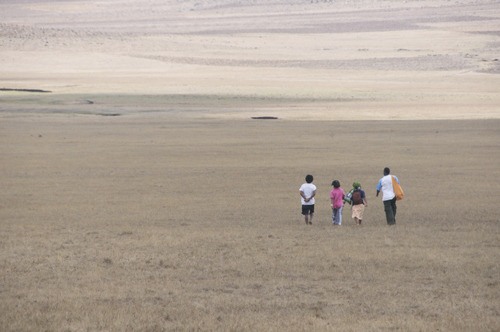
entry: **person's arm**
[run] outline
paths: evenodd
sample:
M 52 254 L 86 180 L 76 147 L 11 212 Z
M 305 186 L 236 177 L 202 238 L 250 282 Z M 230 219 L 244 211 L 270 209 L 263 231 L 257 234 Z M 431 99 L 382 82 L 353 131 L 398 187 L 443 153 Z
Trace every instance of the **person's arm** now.
M 300 194 L 302 198 L 303 198 L 305 202 L 309 202 L 315 194 L 315 190 L 313 193 L 311 197 L 307 197 L 303 191 L 300 191 Z
M 362 198 L 363 199 L 363 203 L 365 206 L 366 208 L 367 204 L 366 194 L 365 192 Z
M 316 190 L 315 189 L 312 193 L 312 194 L 307 200 L 308 203 L 312 198 L 314 198 L 316 194 Z
M 383 180 L 379 180 L 379 181 L 376 187 L 376 197 L 378 197 L 381 189 L 382 187 L 382 183 L 381 181 Z

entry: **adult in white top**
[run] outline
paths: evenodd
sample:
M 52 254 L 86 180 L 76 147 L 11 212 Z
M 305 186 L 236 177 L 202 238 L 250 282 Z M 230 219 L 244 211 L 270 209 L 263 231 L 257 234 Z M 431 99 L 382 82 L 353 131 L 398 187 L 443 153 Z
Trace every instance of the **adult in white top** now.
M 376 196 L 378 197 L 380 192 L 382 191 L 382 198 L 388 226 L 389 225 L 396 225 L 396 220 L 395 218 L 397 209 L 396 202 L 396 197 L 392 183 L 392 176 L 388 167 L 384 167 L 384 175 L 379 181 L 376 187 Z M 394 175 L 395 180 L 399 183 L 399 179 Z

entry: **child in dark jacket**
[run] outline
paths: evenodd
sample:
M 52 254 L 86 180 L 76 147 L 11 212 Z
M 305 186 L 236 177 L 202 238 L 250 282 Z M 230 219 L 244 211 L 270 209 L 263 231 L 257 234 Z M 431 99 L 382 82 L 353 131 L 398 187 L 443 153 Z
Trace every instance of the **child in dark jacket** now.
M 361 188 L 360 182 L 353 182 L 353 191 L 351 196 L 352 212 L 352 217 L 357 225 L 361 225 L 363 217 L 365 207 L 367 206 L 366 194 Z

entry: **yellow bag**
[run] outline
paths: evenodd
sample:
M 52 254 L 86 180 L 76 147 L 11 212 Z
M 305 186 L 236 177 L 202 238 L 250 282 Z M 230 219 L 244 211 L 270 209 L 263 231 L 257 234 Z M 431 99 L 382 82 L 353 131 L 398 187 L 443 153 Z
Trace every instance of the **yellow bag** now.
M 402 200 L 404 197 L 404 191 L 400 184 L 397 182 L 394 176 L 392 176 L 392 182 L 393 188 L 396 198 L 396 200 Z

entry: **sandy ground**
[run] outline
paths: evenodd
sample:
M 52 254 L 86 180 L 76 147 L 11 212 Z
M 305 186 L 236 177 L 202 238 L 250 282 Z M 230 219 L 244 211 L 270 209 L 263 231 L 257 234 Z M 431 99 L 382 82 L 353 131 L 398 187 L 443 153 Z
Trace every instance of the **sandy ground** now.
M 48 104 L 72 112 L 79 108 L 89 112 L 101 112 L 103 108 L 127 106 L 137 111 L 200 110 L 210 115 L 246 118 L 256 113 L 294 119 L 481 119 L 499 118 L 499 71 L 500 13 L 498 1 L 341 1 L 178 1 L 143 1 L 2 1 L 0 5 L 1 19 L 0 27 L 1 39 L 0 88 L 41 89 L 53 92 L 39 101 L 38 96 L 1 92 L 0 110 L 5 111 Z
M 132 0 L 84 1 L 0 0 L 0 293 L 0 330 L 124 331 L 207 330 L 384 331 L 388 330 L 495 331 L 500 329 L 499 243 L 500 133 L 500 3 L 486 0 L 326 1 Z M 367 189 L 369 206 L 363 228 L 353 226 L 347 207 L 341 229 L 331 228 L 328 195 L 332 179 L 338 178 L 346 189 L 356 179 Z M 386 165 L 401 179 L 408 196 L 399 204 L 397 228 L 388 228 L 374 187 Z M 319 190 L 314 226 L 306 228 L 300 215 L 298 189 L 307 173 L 313 173 Z M 252 120 L 257 116 L 274 116 L 277 120 Z

